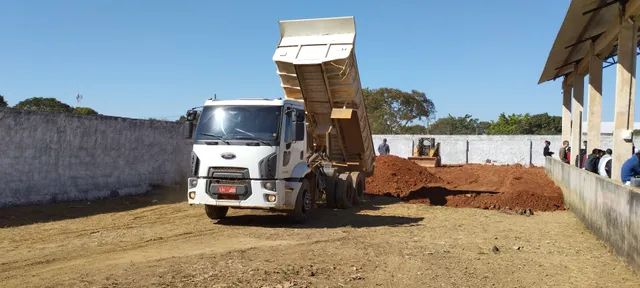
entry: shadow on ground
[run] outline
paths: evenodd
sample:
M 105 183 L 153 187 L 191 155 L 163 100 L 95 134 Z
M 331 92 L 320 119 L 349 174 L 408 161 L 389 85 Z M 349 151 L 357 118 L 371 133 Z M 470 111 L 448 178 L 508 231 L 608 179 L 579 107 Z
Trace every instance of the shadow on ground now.
M 470 195 L 472 196 L 484 194 L 498 194 L 498 192 L 492 191 L 483 191 L 461 190 L 453 190 L 443 187 L 437 186 L 432 187 L 424 187 L 418 190 L 413 191 L 406 196 L 402 198 L 403 201 L 418 202 L 427 202 L 431 205 L 436 206 L 443 206 L 447 204 L 447 199 L 445 198 L 449 196 L 466 195 Z
M 359 206 L 348 209 L 332 209 L 320 207 L 313 211 L 306 223 L 302 224 L 292 224 L 286 215 L 281 213 L 277 214 L 267 214 L 263 213 L 236 215 L 231 211 L 229 217 L 217 221 L 216 224 L 220 225 L 235 226 L 252 226 L 272 228 L 328 228 L 351 227 L 357 228 L 376 227 L 384 226 L 389 227 L 409 226 L 416 225 L 425 218 L 421 217 L 410 217 L 386 215 L 370 215 L 365 211 L 378 210 L 387 205 L 400 202 L 398 199 L 387 197 L 367 197 L 367 199 Z
M 13 227 L 45 222 L 56 221 L 90 216 L 100 214 L 126 211 L 159 204 L 168 204 L 182 202 L 186 202 L 185 190 L 178 186 L 158 186 L 152 188 L 150 191 L 144 194 L 132 196 L 125 196 L 92 200 L 77 201 L 3 208 L 0 208 L 0 228 Z

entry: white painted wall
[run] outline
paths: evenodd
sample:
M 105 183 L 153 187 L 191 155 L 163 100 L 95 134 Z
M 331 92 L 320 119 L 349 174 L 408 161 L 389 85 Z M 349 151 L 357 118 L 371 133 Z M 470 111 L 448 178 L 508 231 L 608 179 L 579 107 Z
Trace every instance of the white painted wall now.
M 400 156 L 405 158 L 411 156 L 413 147 L 418 143 L 418 139 L 422 137 L 432 137 L 441 143 L 441 156 L 443 164 L 466 164 L 466 155 L 467 140 L 469 144 L 468 163 L 486 163 L 489 159 L 492 163 L 503 164 L 518 164 L 528 165 L 530 160 L 530 150 L 533 166 L 544 166 L 544 158 L 542 154 L 545 139 L 551 141 L 551 150 L 555 153 L 554 158 L 556 158 L 562 141 L 560 135 L 374 135 L 373 139 L 376 150 L 383 138 L 387 139 L 392 155 Z M 601 149 L 612 148 L 612 135 L 602 134 Z
M 0 195 L 0 207 L 6 206 L 75 200 L 82 200 L 144 193 L 154 184 L 167 185 L 184 182 L 189 173 L 191 141 L 185 139 L 186 125 L 174 122 L 142 120 L 103 116 L 81 116 L 59 113 L 31 112 L 0 108 Z

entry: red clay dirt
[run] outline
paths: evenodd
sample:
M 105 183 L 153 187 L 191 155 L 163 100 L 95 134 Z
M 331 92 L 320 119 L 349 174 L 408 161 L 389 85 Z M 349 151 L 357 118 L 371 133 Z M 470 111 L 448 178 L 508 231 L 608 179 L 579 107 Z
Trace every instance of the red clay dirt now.
M 465 207 L 511 211 L 526 213 L 533 211 L 547 211 L 564 210 L 562 191 L 546 175 L 543 169 L 538 167 L 527 168 L 521 165 L 481 165 L 477 164 L 458 166 L 449 166 L 434 168 L 424 168 L 406 159 L 394 156 L 380 156 L 376 158 L 374 174 L 366 180 L 367 194 L 391 196 L 399 198 L 405 201 L 416 203 L 423 203 L 440 206 Z

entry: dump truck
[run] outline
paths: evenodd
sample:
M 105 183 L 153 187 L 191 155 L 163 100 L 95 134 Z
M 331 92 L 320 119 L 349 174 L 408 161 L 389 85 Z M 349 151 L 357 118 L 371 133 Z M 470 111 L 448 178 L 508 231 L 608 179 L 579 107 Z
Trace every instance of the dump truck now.
M 191 109 L 187 114 L 187 121 L 198 121 L 193 134 L 194 141 L 191 163 L 192 176 L 188 180 L 187 196 L 189 204 L 203 204 L 208 218 L 217 219 L 225 217 L 229 208 L 250 208 L 286 211 L 295 222 L 304 222 L 319 202 L 333 208 L 348 208 L 361 202 L 365 189 L 365 177 L 373 172 L 375 154 L 355 54 L 355 23 L 353 17 L 332 18 L 280 21 L 280 39 L 273 57 L 284 94 L 280 99 L 207 100 L 201 111 Z

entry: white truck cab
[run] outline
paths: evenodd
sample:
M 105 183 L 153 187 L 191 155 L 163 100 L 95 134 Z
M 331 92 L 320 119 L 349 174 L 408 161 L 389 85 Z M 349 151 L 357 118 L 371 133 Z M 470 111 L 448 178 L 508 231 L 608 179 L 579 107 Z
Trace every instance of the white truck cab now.
M 299 100 L 248 100 L 206 101 L 200 116 L 194 135 L 194 143 L 191 161 L 192 177 L 188 179 L 189 191 L 189 203 L 228 207 L 260 208 L 284 210 L 293 210 L 300 182 L 309 170 L 306 160 L 305 142 L 304 105 Z

